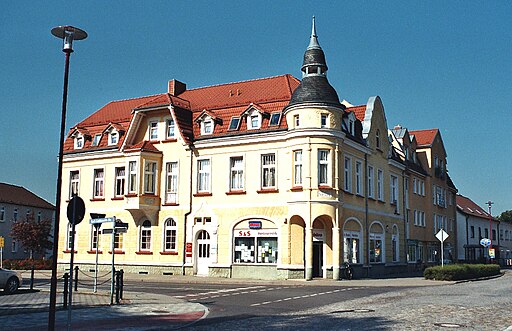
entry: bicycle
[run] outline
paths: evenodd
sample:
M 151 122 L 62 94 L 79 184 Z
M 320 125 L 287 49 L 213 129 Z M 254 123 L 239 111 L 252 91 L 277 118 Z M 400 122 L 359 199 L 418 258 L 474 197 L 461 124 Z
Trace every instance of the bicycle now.
M 343 278 L 348 280 L 352 280 L 353 278 L 353 269 L 350 264 L 350 263 L 346 261 L 346 262 L 343 263 Z

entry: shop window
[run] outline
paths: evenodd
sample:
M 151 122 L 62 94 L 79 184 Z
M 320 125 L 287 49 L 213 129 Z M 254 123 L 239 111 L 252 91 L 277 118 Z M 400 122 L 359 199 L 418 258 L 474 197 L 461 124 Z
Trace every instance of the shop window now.
M 361 263 L 360 257 L 360 253 L 361 237 L 360 233 L 355 231 L 344 231 L 344 261 L 349 263 L 356 264 Z

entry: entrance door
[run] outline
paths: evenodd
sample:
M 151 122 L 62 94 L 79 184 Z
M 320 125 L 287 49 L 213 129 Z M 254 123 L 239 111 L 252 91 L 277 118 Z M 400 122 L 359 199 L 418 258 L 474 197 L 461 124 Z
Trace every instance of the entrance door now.
M 208 275 L 208 268 L 210 260 L 210 236 L 208 232 L 202 229 L 198 234 L 197 241 L 197 250 L 196 259 L 197 271 L 197 275 Z
M 314 241 L 313 244 L 313 277 L 323 277 L 323 242 L 321 241 Z

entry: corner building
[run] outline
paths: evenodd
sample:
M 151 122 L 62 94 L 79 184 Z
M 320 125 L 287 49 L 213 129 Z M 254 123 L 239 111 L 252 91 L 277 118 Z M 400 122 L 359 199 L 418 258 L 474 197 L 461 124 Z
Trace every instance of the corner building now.
M 113 216 L 129 224 L 128 232 L 114 235 L 115 264 L 126 271 L 168 274 L 190 274 L 217 277 L 284 279 L 341 278 L 343 261 L 353 264 L 356 277 L 377 276 L 405 271 L 408 267 L 406 226 L 408 166 L 402 157 L 403 147 L 388 129 L 382 103 L 379 97 L 370 97 L 366 105 L 354 106 L 345 101 L 340 102 L 337 92 L 328 82 L 325 55 L 318 42 L 314 22 L 301 69 L 302 80 L 286 75 L 193 89 L 176 80 L 170 80 L 167 93 L 109 103 L 71 129 L 65 144 L 63 191 L 81 196 L 86 202 L 87 212 Z M 98 251 L 100 267 L 108 270 L 111 259 L 111 235 L 98 234 L 87 221 L 77 225 L 75 247 L 70 247 L 70 229 L 65 219 L 61 219 L 59 262 L 65 267 L 73 248 L 76 263 L 91 267 Z

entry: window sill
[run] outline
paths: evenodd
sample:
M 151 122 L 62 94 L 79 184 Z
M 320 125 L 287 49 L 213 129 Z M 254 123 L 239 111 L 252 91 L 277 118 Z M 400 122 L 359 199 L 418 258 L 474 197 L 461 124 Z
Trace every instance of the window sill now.
M 246 194 L 246 191 L 237 191 L 236 190 L 232 191 L 226 192 L 226 195 L 242 195 Z
M 136 193 L 129 193 L 124 196 L 127 198 L 136 197 L 139 195 Z
M 319 185 L 318 187 L 319 189 L 323 189 L 332 190 L 333 188 L 333 187 L 326 185 Z
M 125 254 L 125 251 L 121 249 L 114 249 L 114 253 L 117 254 Z M 112 251 L 108 251 L 109 254 L 112 254 Z
M 201 197 L 212 196 L 212 193 L 210 192 L 199 192 L 192 195 L 195 197 Z
M 303 187 L 301 186 L 295 186 L 291 188 L 290 191 L 294 192 L 303 191 Z
M 175 138 L 167 138 L 167 139 L 160 142 L 164 143 L 177 142 L 177 139 Z
M 104 253 L 100 250 L 96 251 L 97 250 L 88 250 L 87 253 L 90 254 L 96 254 L 97 251 L 99 253 L 97 254 L 101 254 Z
M 65 253 L 70 253 L 73 251 L 69 250 L 65 250 L 61 252 Z M 73 252 L 74 253 L 76 253 L 74 254 L 78 253 L 75 249 Z
M 113 201 L 124 200 L 124 197 L 122 196 L 118 196 L 120 197 L 115 197 L 111 199 Z
M 134 253 L 137 255 L 152 255 L 153 253 L 149 251 L 138 251 Z
M 259 194 L 273 193 L 277 193 L 280 191 L 277 189 L 271 188 L 269 189 L 265 189 L 257 190 L 258 195 Z
M 166 251 L 164 252 L 160 252 L 160 255 L 178 255 L 178 252 L 176 251 Z
M 94 198 L 90 199 L 91 202 L 104 201 L 105 201 L 105 198 Z
M 162 206 L 179 206 L 179 204 L 177 203 L 163 203 Z

